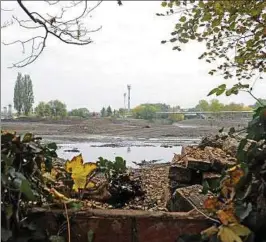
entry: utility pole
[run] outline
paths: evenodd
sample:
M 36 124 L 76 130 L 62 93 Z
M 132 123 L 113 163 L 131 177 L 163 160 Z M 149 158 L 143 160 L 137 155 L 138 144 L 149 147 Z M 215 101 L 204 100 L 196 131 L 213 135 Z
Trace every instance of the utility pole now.
M 124 108 L 123 115 L 125 119 L 126 109 L 126 93 L 124 93 L 124 106 L 123 110 Z
M 127 85 L 128 93 L 128 115 L 130 112 L 130 95 L 131 85 Z

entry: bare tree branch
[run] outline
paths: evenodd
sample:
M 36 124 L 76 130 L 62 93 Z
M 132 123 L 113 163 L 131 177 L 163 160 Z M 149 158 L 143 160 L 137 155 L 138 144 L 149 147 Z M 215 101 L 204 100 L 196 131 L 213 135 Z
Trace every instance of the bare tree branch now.
M 88 5 L 88 1 L 72 1 L 70 6 L 66 6 L 61 9 L 61 13 L 57 16 L 53 16 L 47 13 L 47 17 L 42 16 L 39 12 L 32 12 L 24 5 L 24 1 L 20 0 L 16 0 L 21 9 L 25 12 L 29 19 L 27 20 L 20 20 L 14 16 L 12 17 L 19 26 L 25 29 L 43 29 L 44 33 L 43 36 L 39 35 L 25 40 L 18 40 L 8 43 L 2 43 L 5 45 L 22 44 L 22 52 L 25 53 L 25 44 L 31 44 L 31 50 L 29 55 L 24 59 L 18 62 L 13 64 L 10 68 L 16 67 L 19 68 L 24 67 L 32 63 L 38 58 L 45 48 L 48 36 L 51 35 L 55 37 L 61 41 L 67 44 L 78 45 L 87 45 L 93 42 L 87 34 L 93 33 L 98 31 L 102 28 L 101 26 L 95 29 L 91 30 L 87 29 L 83 21 L 86 17 L 102 3 L 102 1 L 98 1 L 93 7 L 89 8 Z M 75 7 L 82 4 L 84 4 L 82 11 L 78 16 L 69 20 L 63 20 L 64 15 L 68 10 L 71 11 Z M 45 1 L 51 6 L 55 6 L 61 1 Z M 8 25 L 3 27 L 10 26 Z
M 5 28 L 13 24 L 13 20 L 11 18 L 11 21 L 6 21 L 2 24 L 4 25 L 1 25 L 1 29 Z

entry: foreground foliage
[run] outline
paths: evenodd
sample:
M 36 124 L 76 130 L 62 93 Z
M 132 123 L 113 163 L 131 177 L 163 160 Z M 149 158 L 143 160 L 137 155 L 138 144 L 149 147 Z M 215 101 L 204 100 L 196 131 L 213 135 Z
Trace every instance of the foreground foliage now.
M 1 224 L 2 236 L 2 241 L 21 241 L 22 237 L 27 241 L 39 241 L 46 238 L 48 242 L 47 234 L 41 233 L 38 228 L 34 227 L 33 222 L 28 219 L 33 207 L 52 207 L 80 209 L 86 206 L 87 202 L 86 199 L 96 199 L 103 200 L 115 207 L 120 207 L 136 196 L 141 196 L 144 194 L 138 181 L 135 181 L 130 178 L 126 168 L 126 161 L 120 157 L 116 157 L 115 161 L 110 161 L 100 157 L 96 163 L 84 162 L 81 154 L 68 161 L 64 164 L 60 161 L 56 161 L 57 156 L 56 151 L 57 147 L 55 143 L 43 144 L 40 137 L 35 137 L 31 132 L 19 137 L 15 132 L 1 131 L 1 212 L 2 220 Z
M 40 142 L 41 138 L 35 137 L 29 133 L 21 137 L 14 133 L 1 131 L 1 136 L 1 213 L 2 221 L 1 225 L 2 233 L 2 241 L 7 241 L 12 235 L 16 237 L 24 221 L 28 210 L 34 205 L 38 206 L 50 200 L 49 194 L 45 189 L 45 182 L 41 170 L 47 171 L 51 171 L 52 165 L 52 159 L 57 156 L 55 151 L 57 147 L 54 143 L 43 145 Z

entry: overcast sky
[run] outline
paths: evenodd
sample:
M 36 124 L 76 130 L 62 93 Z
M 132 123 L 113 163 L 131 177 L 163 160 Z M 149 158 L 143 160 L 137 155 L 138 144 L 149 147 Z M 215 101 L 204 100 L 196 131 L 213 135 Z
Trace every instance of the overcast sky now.
M 23 59 L 22 50 L 20 45 L 5 46 L 1 43 L 1 107 L 13 102 L 13 91 L 18 71 L 24 74 L 29 74 L 32 78 L 36 106 L 40 101 L 46 101 L 58 99 L 66 103 L 68 109 L 86 107 L 92 111 L 98 111 L 103 106 L 110 105 L 114 108 L 123 107 L 123 93 L 127 91 L 127 84 L 131 84 L 132 88 L 131 97 L 131 106 L 133 107 L 141 103 L 163 102 L 172 105 L 179 105 L 186 108 L 195 106 L 200 99 L 205 99 L 209 90 L 224 82 L 221 76 L 209 76 L 208 71 L 212 66 L 204 61 L 197 59 L 204 49 L 202 44 L 195 43 L 187 44 L 182 52 L 172 51 L 172 46 L 160 44 L 161 40 L 169 38 L 171 30 L 173 30 L 176 16 L 171 18 L 155 16 L 156 12 L 165 11 L 160 5 L 160 1 L 123 1 L 123 6 L 119 7 L 115 1 L 104 2 L 92 13 L 92 17 L 88 17 L 87 26 L 96 27 L 102 25 L 102 30 L 90 36 L 94 42 L 86 46 L 67 45 L 50 36 L 46 48 L 40 57 L 30 66 L 20 69 L 7 69 L 13 63 Z M 15 25 L 1 30 L 1 40 L 6 42 L 21 39 L 28 34 L 28 30 L 22 29 Z M 21 10 L 16 2 L 1 2 L 3 8 L 15 9 L 11 12 L 1 12 L 1 22 L 9 20 L 12 14 L 22 19 L 28 19 L 25 13 Z M 223 102 L 228 103 L 232 101 L 253 104 L 254 100 L 246 93 L 237 96 L 218 98 Z M 257 82 L 253 92 L 256 96 L 266 98 L 266 81 L 262 80 Z M 49 5 L 39 2 L 25 3 L 34 9 L 45 13 L 49 11 Z

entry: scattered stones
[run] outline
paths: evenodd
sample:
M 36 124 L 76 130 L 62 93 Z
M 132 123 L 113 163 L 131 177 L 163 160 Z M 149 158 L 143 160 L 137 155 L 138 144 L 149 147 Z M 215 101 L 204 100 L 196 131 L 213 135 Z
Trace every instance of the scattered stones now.
M 202 140 L 198 147 L 202 149 L 203 149 L 208 146 L 208 147 L 219 148 L 223 150 L 226 153 L 233 157 L 235 157 L 236 156 L 237 148 L 239 144 L 239 141 L 240 137 L 232 137 L 227 134 L 223 133 L 221 133 L 221 134 L 213 136 L 208 136 L 202 139 Z
M 128 203 L 130 204 L 123 209 L 132 208 L 133 207 L 140 206 L 142 210 L 157 211 L 166 211 L 166 205 L 170 197 L 169 188 L 168 190 L 169 181 L 168 177 L 169 171 L 169 164 L 159 164 L 155 165 L 151 165 L 145 166 L 140 169 L 137 169 L 133 172 L 135 176 L 139 176 L 142 182 L 143 189 L 146 193 L 143 199 L 137 198 Z

